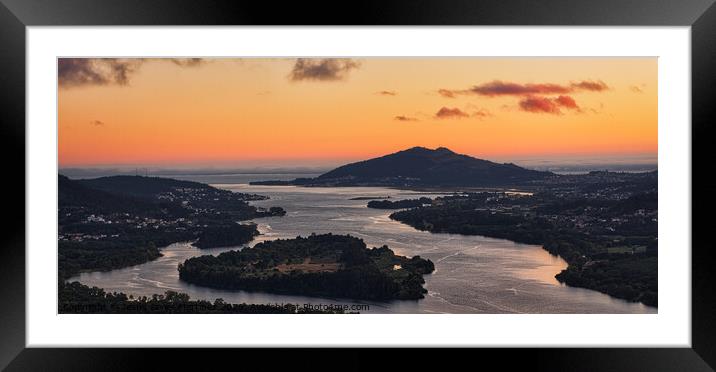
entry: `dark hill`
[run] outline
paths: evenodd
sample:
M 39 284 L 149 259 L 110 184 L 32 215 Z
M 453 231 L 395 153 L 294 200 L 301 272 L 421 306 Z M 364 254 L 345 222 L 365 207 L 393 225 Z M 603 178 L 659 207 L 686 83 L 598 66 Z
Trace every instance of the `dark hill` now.
M 102 190 L 95 189 L 85 186 L 84 182 L 70 179 L 63 175 L 58 175 L 58 205 L 60 208 L 65 207 L 81 207 L 93 213 L 135 213 L 143 215 L 155 213 L 159 213 L 159 207 L 155 204 L 145 200 L 130 196 L 121 194 L 116 194 Z
M 422 147 L 414 147 L 406 150 L 380 157 L 342 166 L 313 179 L 298 179 L 286 182 L 276 181 L 255 182 L 254 184 L 274 185 L 287 184 L 313 186 L 388 186 L 401 187 L 414 186 L 421 187 L 444 186 L 502 186 L 519 184 L 552 176 L 552 173 L 529 170 L 510 163 L 501 164 L 456 153 L 442 146 L 434 150 Z
M 115 194 L 131 195 L 136 197 L 149 198 L 155 197 L 159 194 L 173 191 L 178 188 L 215 190 L 214 188 L 208 185 L 196 182 L 177 180 L 168 178 L 137 176 L 130 176 L 123 175 L 119 176 L 113 176 L 90 179 L 86 179 L 75 181 L 86 187 Z

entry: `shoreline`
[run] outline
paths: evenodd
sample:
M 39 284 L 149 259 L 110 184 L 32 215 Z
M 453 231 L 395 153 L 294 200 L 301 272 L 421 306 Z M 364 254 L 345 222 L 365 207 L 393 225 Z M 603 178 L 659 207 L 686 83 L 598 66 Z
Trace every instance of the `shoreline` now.
M 387 304 L 395 303 L 403 301 L 418 302 L 423 300 L 395 300 L 387 302 L 377 302 L 338 297 L 305 296 L 314 300 L 323 300 L 333 303 L 350 303 L 368 305 L 372 308 Z M 640 303 L 633 302 L 622 299 L 588 288 L 570 286 L 563 283 L 559 284 L 571 288 L 583 290 L 591 292 L 596 292 L 606 296 L 611 300 L 628 304 L 636 304 L 654 309 L 658 308 Z M 147 264 L 157 260 L 159 258 L 135 265 L 106 271 L 86 271 L 85 274 L 104 274 L 116 270 L 122 270 Z M 80 274 L 73 277 L 65 280 L 64 284 L 69 284 L 73 282 L 77 282 L 88 287 L 94 287 L 80 280 Z M 501 241 L 505 241 L 521 245 L 534 246 L 534 244 L 520 243 L 508 239 L 491 237 L 479 235 L 478 236 L 493 240 Z M 285 294 L 262 292 L 253 292 L 238 290 L 230 292 L 239 293 L 244 292 L 249 293 L 275 295 L 290 297 L 296 297 L 289 294 Z M 217 294 L 218 297 L 213 297 L 199 298 L 192 295 L 192 301 L 207 301 L 212 302 L 221 296 Z M 242 302 L 230 302 L 234 304 L 253 304 L 257 305 L 270 304 L 276 301 L 269 301 L 260 303 Z M 548 251 L 541 245 L 539 249 L 544 251 L 552 257 L 556 257 L 565 261 L 569 265 L 561 256 Z M 129 291 L 120 291 L 128 295 L 133 295 L 135 299 L 142 296 L 152 297 L 148 295 L 133 293 Z M 436 264 L 435 271 L 429 274 L 425 274 L 426 279 L 439 272 L 438 262 Z M 184 243 L 189 243 L 189 241 L 184 242 L 177 242 L 160 248 L 160 252 L 173 245 Z M 460 236 L 464 235 L 452 233 L 436 233 L 425 231 L 431 234 L 441 234 L 447 236 L 453 235 Z M 430 288 L 426 280 L 426 288 L 429 292 L 426 296 L 433 296 L 430 292 Z M 403 225 L 410 226 L 398 221 L 394 221 Z M 454 306 L 465 306 L 463 305 L 451 304 Z M 291 301 L 283 301 L 288 304 Z M 180 289 L 178 293 L 183 293 Z M 401 314 L 399 313 L 389 313 L 392 314 Z M 106 290 L 105 288 L 97 287 Z
M 564 284 L 570 287 L 583 289 L 608 295 L 612 299 L 633 303 L 632 302 L 591 288 Z M 564 257 L 550 250 L 542 244 L 539 244 L 541 248 L 551 255 L 562 259 L 567 262 L 568 268 L 572 264 Z M 532 245 L 532 243 L 509 239 L 502 237 L 494 237 L 487 235 L 479 235 L 487 238 L 504 240 L 518 244 L 528 244 Z M 420 193 L 420 190 L 412 188 L 380 187 L 390 189 Z M 123 269 L 121 268 L 115 268 L 117 269 L 88 271 L 88 273 L 93 272 L 108 272 Z M 445 189 L 435 190 L 428 193 L 439 194 L 446 194 Z M 129 266 L 130 267 L 141 265 L 155 260 L 161 257 L 161 256 L 148 261 Z M 500 192 L 508 191 L 502 188 L 492 188 L 491 191 Z M 375 186 L 350 186 L 353 187 L 358 187 L 375 188 Z M 79 280 L 78 275 L 74 275 L 75 280 Z M 299 188 L 303 187 L 312 188 L 306 186 L 293 186 Z M 657 307 L 647 305 L 643 305 L 656 309 Z M 167 246 L 164 246 L 159 250 L 163 251 Z M 455 235 L 467 236 L 471 235 L 459 234 Z M 229 184 L 232 185 L 247 185 L 245 184 Z M 430 232 L 434 234 L 440 234 L 437 232 Z M 409 226 L 411 225 L 400 222 L 403 224 Z M 175 242 L 172 244 L 179 243 L 181 242 Z M 448 233 L 452 235 L 456 233 Z M 70 281 L 68 278 L 66 282 Z

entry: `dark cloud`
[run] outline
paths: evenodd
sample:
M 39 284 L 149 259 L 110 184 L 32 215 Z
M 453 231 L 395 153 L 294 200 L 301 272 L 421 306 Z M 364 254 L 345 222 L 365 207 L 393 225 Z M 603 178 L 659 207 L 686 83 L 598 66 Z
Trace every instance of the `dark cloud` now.
M 412 117 L 405 116 L 401 115 L 394 117 L 394 120 L 399 121 L 419 121 L 419 119 Z
M 491 82 L 474 86 L 468 89 L 460 90 L 455 90 L 441 89 L 437 92 L 444 97 L 452 98 L 458 95 L 479 95 L 491 97 L 500 96 L 530 96 L 552 94 L 563 94 L 572 93 L 578 91 L 585 91 L 600 92 L 610 88 L 602 81 L 596 81 L 586 80 L 578 82 L 573 82 L 568 85 L 563 85 L 550 83 L 532 84 L 531 83 L 523 84 L 495 80 Z
M 555 99 L 556 103 L 560 106 L 564 107 L 568 109 L 572 109 L 579 110 L 579 107 L 576 102 L 572 97 L 562 95 Z
M 488 96 L 507 95 L 520 95 L 543 94 L 566 93 L 570 92 L 570 88 L 555 84 L 520 84 L 497 81 L 492 82 L 470 88 L 467 92 L 475 94 Z
M 477 95 L 489 97 L 504 96 L 519 97 L 519 108 L 524 112 L 561 114 L 563 109 L 576 111 L 582 113 L 582 109 L 569 94 L 580 92 L 600 92 L 610 89 L 602 80 L 584 80 L 567 84 L 542 83 L 538 84 L 529 83 L 525 84 L 495 80 L 494 81 L 475 86 L 464 90 L 453 90 L 441 89 L 437 92 L 444 97 L 453 98 L 457 95 Z M 480 115 L 479 111 L 472 116 L 486 116 Z
M 441 119 L 455 119 L 466 118 L 470 116 L 469 114 L 463 111 L 458 108 L 454 108 L 442 107 L 435 115 L 436 118 Z
M 571 87 L 576 90 L 580 90 L 595 91 L 599 92 L 604 91 L 610 89 L 603 81 L 599 80 L 597 81 L 583 81 L 571 84 Z
M 522 99 L 519 103 L 520 109 L 527 112 L 537 113 L 562 114 L 561 108 L 581 112 L 581 108 L 577 104 L 575 100 L 569 96 L 561 95 L 556 98 L 551 98 L 536 96 L 529 96 Z
M 122 85 L 126 85 L 129 81 L 129 76 L 136 71 L 138 67 L 142 64 L 141 60 L 106 58 L 97 59 L 93 58 L 60 58 L 58 61 L 58 82 L 61 87 L 69 87 L 87 85 L 107 85 L 111 84 Z
M 67 88 L 82 86 L 97 85 L 125 85 L 129 84 L 131 76 L 139 70 L 144 63 L 151 61 L 169 62 L 181 67 L 194 67 L 203 64 L 205 60 L 198 58 L 156 58 L 152 59 L 140 58 L 58 58 L 58 83 L 60 87 Z
M 289 76 L 289 80 L 296 81 L 310 80 L 317 81 L 335 81 L 344 80 L 350 71 L 360 67 L 360 62 L 350 59 L 340 58 L 308 59 L 304 58 L 297 59 Z
M 530 96 L 523 99 L 519 102 L 520 108 L 524 111 L 536 113 L 562 114 L 557 104 L 552 100 L 548 98 L 540 97 L 534 97 Z
M 94 120 L 90 122 L 91 125 L 98 126 L 103 126 L 106 124 L 102 121 L 98 120 Z
M 376 94 L 386 96 L 396 96 L 397 94 L 398 93 L 394 91 L 382 90 L 384 91 L 380 91 L 376 92 Z

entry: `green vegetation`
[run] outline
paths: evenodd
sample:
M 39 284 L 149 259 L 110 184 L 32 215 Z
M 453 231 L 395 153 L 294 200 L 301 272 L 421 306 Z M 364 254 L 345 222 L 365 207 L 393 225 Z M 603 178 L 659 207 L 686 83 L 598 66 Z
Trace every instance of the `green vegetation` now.
M 140 264 L 161 256 L 158 248 L 180 241 L 194 241 L 195 246 L 202 248 L 242 245 L 252 240 L 259 232 L 254 224 L 238 224 L 237 221 L 261 217 L 285 215 L 285 211 L 279 207 L 260 209 L 249 205 L 246 201 L 267 199 L 259 195 L 235 193 L 199 183 L 152 177 L 130 176 L 119 176 L 85 180 L 71 180 L 60 174 L 58 178 L 59 277 L 62 282 L 82 271 L 105 271 Z
M 285 240 L 281 239 L 260 243 L 252 248 L 246 247 L 239 251 L 229 251 L 216 256 L 208 255 L 189 259 L 179 266 L 180 279 L 195 284 L 215 288 L 313 296 L 360 299 L 383 301 L 398 299 L 421 299 L 427 291 L 421 286 L 424 282 L 423 275 L 434 271 L 433 263 L 418 256 L 410 258 L 395 255 L 387 246 L 369 249 L 361 239 L 343 235 L 324 234 Z
M 172 239 L 166 235 L 144 234 L 140 232 L 130 236 L 126 236 L 112 241 L 98 240 L 76 241 L 59 241 L 58 262 L 58 278 L 63 281 L 81 272 L 90 271 L 106 271 L 136 265 L 161 257 L 158 247 L 164 246 L 184 239 L 185 237 L 177 236 Z
M 597 260 L 588 262 L 580 267 L 572 266 L 557 275 L 557 279 L 571 286 L 581 287 L 593 289 L 606 293 L 618 298 L 642 302 L 647 305 L 656 306 L 658 302 L 657 291 L 658 278 L 657 273 L 657 258 L 640 254 L 620 254 L 612 257 L 608 260 Z
M 169 291 L 162 295 L 156 294 L 149 297 L 144 296 L 135 299 L 123 293 L 108 293 L 97 287 L 89 287 L 77 282 L 67 283 L 61 282 L 59 286 L 59 313 L 87 313 L 162 314 L 172 313 L 191 314 L 225 313 L 238 314 L 288 314 L 321 313 L 344 313 L 343 309 L 339 307 L 326 310 L 317 310 L 298 306 L 294 304 L 232 304 L 226 303 L 221 299 L 216 299 L 213 303 L 205 300 L 191 300 L 188 294 Z
M 199 248 L 210 248 L 219 247 L 238 246 L 250 242 L 255 236 L 259 235 L 255 224 L 244 224 L 230 223 L 225 225 L 220 225 L 210 226 L 202 229 L 198 239 L 193 245 Z
M 460 197 L 437 198 L 433 205 L 394 212 L 389 218 L 405 223 L 418 229 L 438 233 L 452 233 L 468 235 L 478 235 L 511 240 L 519 243 L 541 245 L 548 251 L 565 259 L 569 264 L 568 268 L 555 277 L 569 285 L 597 290 L 615 297 L 657 307 L 657 259 L 658 251 L 656 213 L 657 193 L 650 188 L 635 188 L 632 194 L 617 198 L 600 188 L 588 187 L 595 193 L 576 192 L 578 196 L 565 198 L 546 192 L 528 196 L 518 196 L 501 193 L 475 193 Z

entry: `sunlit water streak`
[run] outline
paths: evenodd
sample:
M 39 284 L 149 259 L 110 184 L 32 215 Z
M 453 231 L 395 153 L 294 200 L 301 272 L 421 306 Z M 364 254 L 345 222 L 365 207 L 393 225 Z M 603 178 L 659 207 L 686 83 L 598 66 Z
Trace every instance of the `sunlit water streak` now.
M 425 276 L 428 293 L 424 299 L 417 301 L 396 301 L 385 303 L 279 295 L 255 292 L 217 290 L 193 285 L 179 280 L 176 266 L 188 258 L 205 254 L 215 255 L 235 248 L 198 249 L 187 243 L 176 243 L 162 249 L 163 257 L 141 265 L 105 272 L 84 273 L 73 279 L 88 285 L 139 296 L 148 296 L 170 290 L 185 292 L 193 299 L 214 300 L 219 297 L 230 303 L 247 303 L 344 304 L 367 303 L 371 305 L 369 313 L 654 313 L 657 309 L 638 304 L 625 302 L 594 291 L 563 286 L 553 276 L 567 266 L 561 258 L 551 255 L 539 246 L 519 244 L 506 240 L 450 234 L 430 234 L 389 219 L 390 211 L 366 208 L 367 200 L 349 200 L 358 196 L 391 196 L 392 200 L 427 196 L 416 192 L 381 188 L 350 187 L 346 188 L 309 188 L 289 186 L 251 186 L 244 184 L 225 184 L 215 186 L 238 192 L 255 193 L 270 196 L 269 200 L 251 202 L 257 206 L 282 206 L 287 212 L 286 216 L 256 219 L 261 235 L 250 244 L 280 238 L 291 238 L 316 233 L 350 234 L 362 239 L 371 247 L 386 244 L 398 254 L 428 258 L 435 262 L 436 272 Z

